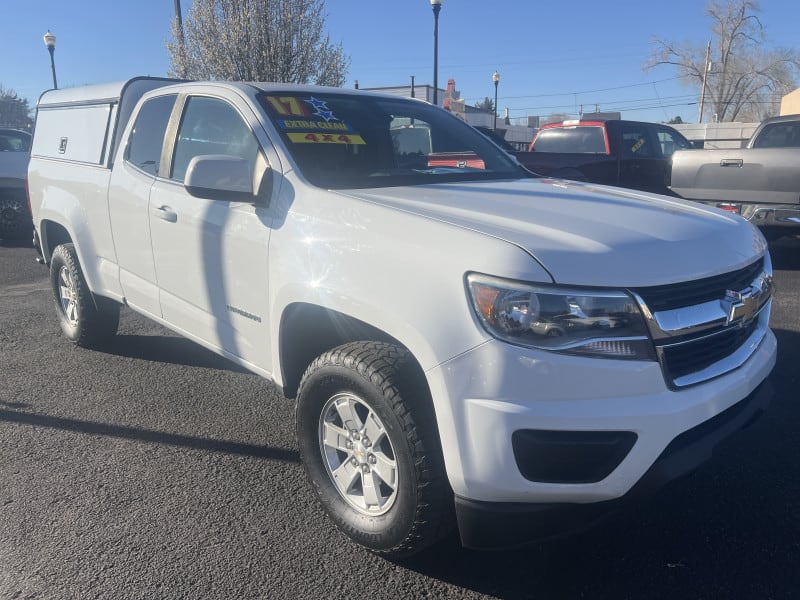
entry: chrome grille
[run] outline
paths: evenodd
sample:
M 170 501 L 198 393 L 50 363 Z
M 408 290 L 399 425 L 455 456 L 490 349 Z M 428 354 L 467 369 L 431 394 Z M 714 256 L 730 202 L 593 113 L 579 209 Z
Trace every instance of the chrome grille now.
M 714 334 L 673 346 L 667 346 L 662 349 L 663 363 L 669 377 L 674 381 L 691 374 L 702 370 L 732 355 L 750 336 L 755 331 L 758 321 L 754 320 L 745 327 L 726 328 Z
M 657 312 L 681 308 L 723 298 L 727 290 L 740 290 L 746 288 L 763 270 L 765 264 L 763 258 L 742 269 L 724 274 L 698 280 L 666 285 L 641 288 L 634 291 L 644 300 L 651 312 Z
M 770 256 L 765 257 L 740 270 L 695 281 L 631 290 L 639 303 L 645 316 L 667 384 L 674 389 L 696 384 L 724 374 L 741 366 L 752 355 L 768 330 L 769 310 L 773 284 Z

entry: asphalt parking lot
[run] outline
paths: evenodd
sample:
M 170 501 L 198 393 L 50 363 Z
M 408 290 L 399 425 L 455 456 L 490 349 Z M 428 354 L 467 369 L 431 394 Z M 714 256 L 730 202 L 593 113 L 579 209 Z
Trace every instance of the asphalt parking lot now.
M 47 270 L 34 262 L 34 250 L 21 246 L 0 247 L 0 598 L 568 598 L 773 599 L 800 597 L 800 239 L 785 239 L 772 246 L 777 285 L 772 324 L 779 341 L 779 361 L 771 377 L 776 394 L 766 416 L 718 449 L 713 458 L 693 475 L 668 487 L 657 497 L 585 534 L 513 552 L 479 553 L 461 549 L 454 538 L 403 564 L 388 562 L 348 543 L 332 526 L 311 499 L 293 438 L 293 405 L 265 381 L 124 309 L 118 338 L 102 352 L 74 348 L 61 337 L 47 284 Z

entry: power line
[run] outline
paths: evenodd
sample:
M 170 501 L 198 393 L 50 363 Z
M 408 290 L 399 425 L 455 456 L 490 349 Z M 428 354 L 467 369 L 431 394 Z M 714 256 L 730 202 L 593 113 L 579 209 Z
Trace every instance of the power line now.
M 690 102 L 682 102 L 666 104 L 661 104 L 642 106 L 623 106 L 603 107 L 603 111 L 608 112 L 617 112 L 643 110 L 697 105 L 695 100 Z M 563 105 L 547 107 L 521 108 L 508 108 L 510 113 L 520 112 L 527 113 L 530 111 L 549 110 L 555 110 L 562 109 L 561 112 L 567 112 L 566 108 L 570 110 L 575 109 L 573 104 L 568 105 Z
M 559 93 L 540 94 L 534 95 L 510 96 L 504 96 L 503 99 L 514 99 L 539 98 L 565 96 L 571 96 L 611 91 L 636 87 L 649 86 L 658 83 L 680 79 L 680 77 L 672 77 L 648 82 L 611 87 L 607 88 Z M 482 98 L 466 98 L 466 100 L 475 100 L 480 101 Z
M 605 106 L 612 105 L 616 106 L 629 104 L 646 103 L 667 100 L 672 100 L 674 101 L 695 99 L 695 94 L 689 94 L 685 95 L 669 96 L 658 98 L 649 97 L 626 100 L 590 101 L 592 102 L 585 101 L 584 104 L 589 104 Z M 540 111 L 545 110 L 570 109 L 575 107 L 575 101 L 558 105 L 549 105 L 545 106 L 509 108 L 509 110 L 516 111 Z M 628 109 L 623 107 L 626 111 Z

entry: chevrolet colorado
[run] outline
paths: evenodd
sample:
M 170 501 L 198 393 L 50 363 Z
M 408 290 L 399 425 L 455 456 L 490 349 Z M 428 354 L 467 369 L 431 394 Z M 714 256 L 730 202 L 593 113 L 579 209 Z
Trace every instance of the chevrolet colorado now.
M 715 444 L 754 419 L 770 401 L 767 377 L 776 362 L 776 340 L 769 328 L 773 271 L 765 240 L 757 229 L 740 217 L 674 198 L 534 176 L 483 135 L 445 111 L 423 102 L 355 90 L 262 83 L 180 82 L 141 78 L 132 81 L 45 92 L 38 104 L 28 182 L 40 260 L 48 265 L 56 312 L 65 337 L 80 346 L 95 346 L 116 332 L 121 304 L 275 382 L 296 404 L 296 439 L 313 494 L 341 532 L 378 554 L 399 558 L 423 549 L 457 526 L 463 545 L 477 549 L 511 546 L 574 530 L 694 469 L 710 456 Z M 471 156 L 458 165 L 436 163 L 437 154 Z

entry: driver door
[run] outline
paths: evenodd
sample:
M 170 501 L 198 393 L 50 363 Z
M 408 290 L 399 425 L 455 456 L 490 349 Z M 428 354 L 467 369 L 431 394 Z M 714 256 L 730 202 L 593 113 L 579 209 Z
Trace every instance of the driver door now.
M 197 340 L 266 370 L 270 371 L 267 256 L 271 228 L 266 207 L 253 202 L 236 202 L 223 199 L 206 199 L 192 196 L 182 184 L 191 158 L 203 155 L 224 155 L 247 159 L 252 175 L 262 170 L 266 160 L 249 122 L 230 99 L 196 95 L 185 99 L 167 177 L 157 179 L 150 193 L 149 216 L 154 260 L 162 315 L 166 321 Z

